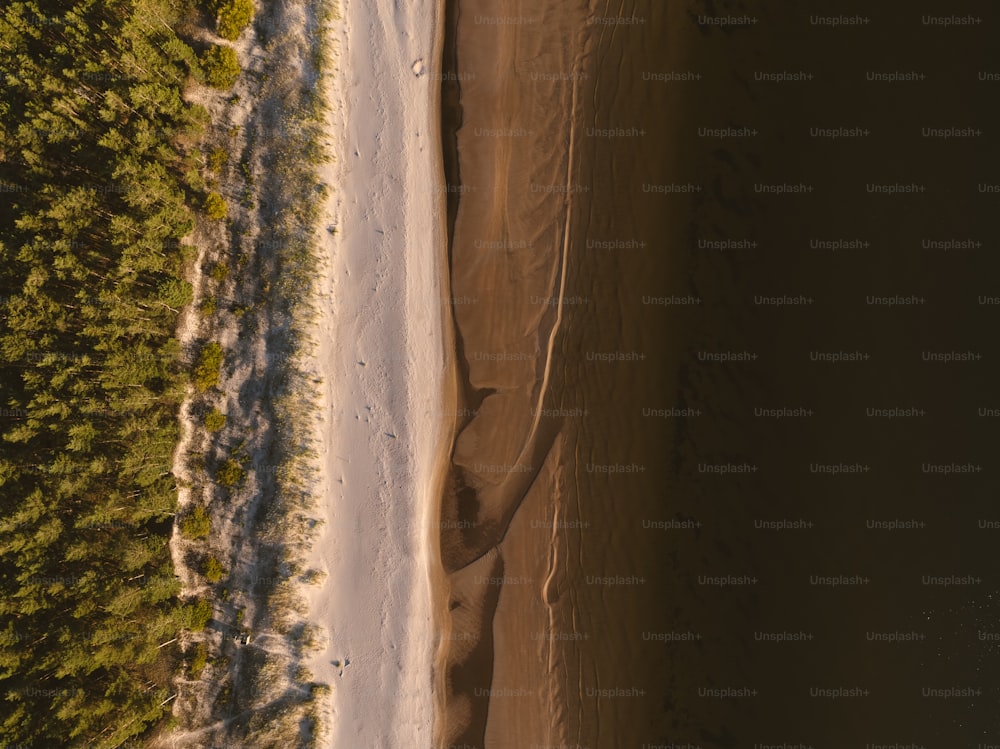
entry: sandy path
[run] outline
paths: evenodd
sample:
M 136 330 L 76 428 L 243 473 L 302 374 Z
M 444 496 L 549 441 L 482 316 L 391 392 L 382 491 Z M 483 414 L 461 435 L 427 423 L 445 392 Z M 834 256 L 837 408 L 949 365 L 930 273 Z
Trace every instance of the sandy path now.
M 334 25 L 337 73 L 330 89 L 330 130 L 337 161 L 327 167 L 323 179 L 335 189 L 323 219 L 338 228 L 336 234 L 324 234 L 325 275 L 323 279 L 316 366 L 323 377 L 320 447 L 324 492 L 319 503 L 327 525 L 314 546 L 312 564 L 328 573 L 323 585 L 310 591 L 310 621 L 328 630 L 328 643 L 309 664 L 316 679 L 333 685 L 330 744 L 339 747 L 423 747 L 431 745 L 433 712 L 431 689 L 433 650 L 430 572 L 438 567 L 430 523 L 437 514 L 440 451 L 446 440 L 442 403 L 450 377 L 445 359 L 447 328 L 443 323 L 446 251 L 438 115 L 439 82 L 432 73 L 440 53 L 438 0 L 340 0 L 343 19 Z

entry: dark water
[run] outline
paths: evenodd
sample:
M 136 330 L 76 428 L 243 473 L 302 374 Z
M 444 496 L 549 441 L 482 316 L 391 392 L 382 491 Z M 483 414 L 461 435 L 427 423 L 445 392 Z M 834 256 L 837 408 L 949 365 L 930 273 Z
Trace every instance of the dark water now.
M 960 10 L 914 2 L 900 10 L 780 4 L 623 2 L 596 15 L 633 17 L 633 24 L 595 23 L 594 75 L 585 97 L 584 127 L 624 131 L 579 139 L 578 180 L 592 188 L 576 198 L 568 294 L 585 302 L 566 306 L 550 407 L 566 409 L 576 457 L 566 468 L 575 478 L 563 501 L 573 619 L 564 628 L 590 636 L 565 645 L 572 687 L 565 724 L 573 747 L 972 746 L 1000 743 L 998 522 L 996 444 L 1000 410 L 995 324 L 1000 313 L 998 96 L 1000 57 L 995 41 L 1000 12 L 979 3 Z M 944 27 L 929 18 L 968 14 L 982 21 Z M 912 81 L 869 80 L 869 73 L 917 73 Z

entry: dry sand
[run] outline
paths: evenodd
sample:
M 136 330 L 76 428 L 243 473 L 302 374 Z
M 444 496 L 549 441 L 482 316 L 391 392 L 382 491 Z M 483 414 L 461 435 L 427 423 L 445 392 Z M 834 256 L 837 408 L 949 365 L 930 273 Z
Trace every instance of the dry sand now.
M 433 706 L 431 695 L 433 640 L 431 573 L 440 567 L 432 525 L 438 513 L 442 450 L 448 437 L 442 404 L 453 382 L 450 373 L 450 323 L 445 325 L 447 274 L 439 125 L 439 81 L 431 71 L 440 55 L 440 0 L 340 0 L 342 19 L 333 26 L 336 72 L 329 91 L 329 125 L 335 159 L 322 176 L 333 190 L 324 218 L 337 232 L 324 234 L 325 275 L 322 279 L 316 367 L 323 377 L 319 437 L 323 493 L 318 502 L 326 525 L 314 546 L 310 564 L 328 573 L 322 585 L 310 591 L 309 620 L 327 631 L 327 641 L 308 665 L 317 681 L 329 683 L 333 690 L 329 737 L 336 747 L 428 747 L 432 740 Z

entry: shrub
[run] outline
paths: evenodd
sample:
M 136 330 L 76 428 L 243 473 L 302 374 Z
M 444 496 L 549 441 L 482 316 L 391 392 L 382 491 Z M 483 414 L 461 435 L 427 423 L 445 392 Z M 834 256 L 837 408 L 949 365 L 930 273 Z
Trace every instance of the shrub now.
M 201 351 L 194 375 L 194 382 L 199 392 L 204 392 L 218 384 L 220 377 L 220 372 L 223 359 L 223 351 L 221 346 L 218 342 L 212 341 L 205 345 Z
M 228 213 L 228 206 L 224 198 L 218 193 L 213 191 L 206 196 L 205 207 L 206 213 L 210 219 L 215 220 L 224 219 Z
M 216 263 L 212 268 L 210 275 L 213 280 L 220 283 L 228 277 L 229 273 L 229 266 L 224 263 Z
M 227 46 L 216 45 L 209 48 L 202 57 L 202 62 L 206 84 L 221 90 L 227 90 L 234 85 L 240 73 L 240 66 L 235 50 Z
M 217 473 L 217 480 L 219 484 L 225 487 L 230 488 L 242 483 L 245 478 L 246 473 L 240 464 L 236 461 L 232 459 L 227 459 L 220 467 Z
M 252 0 L 220 0 L 217 5 L 217 29 L 220 36 L 229 40 L 235 40 L 249 24 L 253 17 L 254 9 Z
M 210 519 L 204 507 L 200 506 L 196 506 L 192 512 L 184 518 L 181 524 L 181 531 L 184 536 L 189 539 L 195 539 L 207 537 L 210 531 Z
M 190 666 L 190 679 L 198 679 L 207 664 L 208 654 L 207 644 L 204 642 L 199 642 L 196 647 Z
M 193 631 L 202 631 L 207 625 L 212 616 L 212 607 L 208 600 L 200 599 L 195 603 L 187 606 L 185 609 L 187 627 Z
M 200 305 L 199 309 L 202 315 L 208 317 L 215 313 L 217 305 L 216 300 L 214 296 L 204 297 Z
M 226 150 L 221 147 L 215 147 L 208 156 L 208 167 L 210 171 L 218 173 L 223 169 L 228 161 L 228 154 Z
M 225 572 L 220 562 L 213 555 L 207 558 L 203 567 L 203 573 L 208 582 L 212 583 L 216 583 L 221 580 Z
M 204 425 L 207 431 L 214 433 L 219 431 L 225 426 L 226 420 L 226 415 L 221 412 L 217 409 L 213 409 L 204 417 Z

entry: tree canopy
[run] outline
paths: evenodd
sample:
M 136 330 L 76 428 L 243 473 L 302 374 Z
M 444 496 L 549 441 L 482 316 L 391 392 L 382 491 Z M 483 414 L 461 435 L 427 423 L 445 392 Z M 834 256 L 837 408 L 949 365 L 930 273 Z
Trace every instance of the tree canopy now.
M 11 0 L 0 8 L 0 316 L 0 707 L 0 735 L 9 745 L 115 747 L 147 730 L 169 710 L 170 683 L 179 655 L 170 642 L 183 627 L 203 626 L 212 610 L 206 603 L 182 604 L 167 545 L 177 500 L 171 455 L 178 437 L 177 412 L 187 379 L 174 335 L 179 308 L 191 301 L 191 287 L 183 280 L 184 238 L 194 226 L 191 207 L 205 204 L 191 175 L 190 151 L 206 121 L 205 110 L 185 103 L 180 93 L 200 66 L 192 49 L 173 32 L 178 8 L 166 0 Z

